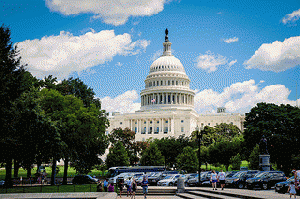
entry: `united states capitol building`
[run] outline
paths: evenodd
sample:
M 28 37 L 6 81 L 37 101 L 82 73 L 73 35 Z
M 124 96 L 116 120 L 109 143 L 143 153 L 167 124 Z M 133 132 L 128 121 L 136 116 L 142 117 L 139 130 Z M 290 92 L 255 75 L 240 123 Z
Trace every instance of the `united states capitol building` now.
M 238 126 L 243 132 L 244 115 L 237 113 L 226 113 L 225 108 L 221 107 L 218 108 L 217 113 L 199 114 L 194 110 L 194 103 L 195 91 L 190 88 L 190 79 L 186 74 L 183 66 L 179 59 L 172 55 L 171 50 L 171 43 L 168 38 L 168 30 L 166 30 L 165 42 L 163 44 L 163 54 L 151 64 L 149 73 L 145 80 L 145 89 L 142 90 L 140 94 L 141 98 L 141 106 L 140 110 L 133 113 L 129 113 L 121 114 L 116 112 L 109 116 L 110 126 L 107 130 L 108 133 L 114 129 L 119 127 L 123 129 L 127 127 L 136 133 L 136 141 L 144 141 L 151 137 L 160 139 L 169 136 L 178 137 L 182 135 L 188 136 L 195 130 L 197 126 L 200 128 L 206 126 L 212 127 L 222 123 L 232 124 Z

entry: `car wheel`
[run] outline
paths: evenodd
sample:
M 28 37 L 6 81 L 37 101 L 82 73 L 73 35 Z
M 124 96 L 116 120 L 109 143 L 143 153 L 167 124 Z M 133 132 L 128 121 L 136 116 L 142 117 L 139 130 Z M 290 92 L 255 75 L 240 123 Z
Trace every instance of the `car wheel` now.
M 263 183 L 262 185 L 262 189 L 267 190 L 268 188 L 268 184 L 267 183 Z
M 243 189 L 244 188 L 244 184 L 243 183 L 239 183 L 238 186 L 239 189 Z
M 171 182 L 170 181 L 169 186 L 173 186 L 173 183 Z

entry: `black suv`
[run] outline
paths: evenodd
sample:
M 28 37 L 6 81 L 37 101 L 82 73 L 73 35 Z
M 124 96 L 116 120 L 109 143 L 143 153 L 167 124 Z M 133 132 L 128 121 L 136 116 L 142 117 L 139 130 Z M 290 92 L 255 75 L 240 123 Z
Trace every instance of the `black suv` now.
M 89 175 L 76 175 L 73 179 L 72 183 L 75 184 L 95 184 L 99 181 L 95 178 L 93 178 Z
M 252 189 L 256 187 L 266 190 L 267 189 L 269 189 L 279 182 L 286 181 L 287 179 L 285 175 L 282 171 L 264 171 L 266 172 L 262 172 L 256 175 L 255 177 L 247 179 L 246 181 L 248 189 Z
M 250 178 L 252 178 L 260 171 L 256 170 L 250 170 L 246 171 L 241 171 L 237 173 L 231 177 L 226 178 L 226 187 L 234 187 L 241 188 L 239 189 L 245 188 L 246 184 L 246 180 Z

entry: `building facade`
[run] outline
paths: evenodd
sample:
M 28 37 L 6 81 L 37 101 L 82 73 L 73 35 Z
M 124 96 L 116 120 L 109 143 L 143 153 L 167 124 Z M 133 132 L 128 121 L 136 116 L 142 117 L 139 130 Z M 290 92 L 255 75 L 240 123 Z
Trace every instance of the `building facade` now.
M 225 107 L 219 107 L 216 114 L 198 114 L 194 109 L 194 101 L 195 91 L 190 89 L 190 80 L 186 74 L 183 66 L 179 59 L 173 56 L 171 52 L 171 43 L 168 38 L 168 31 L 166 30 L 165 42 L 163 44 L 163 54 L 151 64 L 149 74 L 145 80 L 145 88 L 141 92 L 141 106 L 140 110 L 133 113 L 119 114 L 121 113 L 113 113 L 110 117 L 109 115 L 110 126 L 107 130 L 108 134 L 115 128 L 129 128 L 136 133 L 136 141 L 144 141 L 149 138 L 157 138 L 159 139 L 170 136 L 178 137 L 181 135 L 189 136 L 197 127 L 211 126 L 212 127 L 221 123 L 234 124 L 243 130 L 244 115 L 236 113 L 225 113 Z

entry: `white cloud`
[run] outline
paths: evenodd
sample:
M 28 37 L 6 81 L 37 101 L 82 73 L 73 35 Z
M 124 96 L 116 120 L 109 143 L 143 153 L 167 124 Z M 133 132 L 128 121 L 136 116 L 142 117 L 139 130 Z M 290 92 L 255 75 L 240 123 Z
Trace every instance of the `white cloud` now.
M 105 112 L 113 112 L 128 113 L 132 113 L 140 109 L 141 104 L 134 101 L 137 101 L 139 97 L 138 93 L 134 90 L 130 91 L 127 91 L 124 93 L 114 98 L 109 97 L 105 97 L 101 99 L 101 108 L 105 110 L 107 111 Z
M 231 112 L 244 113 L 249 112 L 257 103 L 262 102 L 280 104 L 287 104 L 296 105 L 296 102 L 288 99 L 288 97 L 291 91 L 283 85 L 271 85 L 260 89 L 253 79 L 248 81 L 240 82 L 231 85 L 231 86 L 224 88 L 223 92 L 219 93 L 211 89 L 207 89 L 196 93 L 195 98 L 195 108 L 198 113 L 204 113 L 208 111 L 215 110 L 221 106 L 226 108 L 227 112 Z
M 230 67 L 236 63 L 237 61 L 238 60 L 234 60 L 228 63 L 229 68 Z
M 149 45 L 149 41 L 144 40 L 140 40 L 133 42 L 130 35 L 126 33 L 122 35 L 115 35 L 114 30 L 104 30 L 97 33 L 93 31 L 87 33 L 79 36 L 74 36 L 68 32 L 61 31 L 59 36 L 46 36 L 41 39 L 29 40 L 17 43 L 23 63 L 28 64 L 28 70 L 34 75 L 40 78 L 50 75 L 56 76 L 59 79 L 65 78 L 73 72 L 80 72 L 97 65 L 102 64 L 113 59 L 114 56 L 119 55 L 134 55 L 145 49 Z
M 249 81 L 239 82 L 233 84 L 228 87 L 224 88 L 221 93 L 214 91 L 211 89 L 206 89 L 201 91 L 195 90 L 196 93 L 195 98 L 195 109 L 198 113 L 203 114 L 208 112 L 215 113 L 218 107 L 225 107 L 227 112 L 232 113 L 246 113 L 250 111 L 256 104 L 261 102 L 272 103 L 279 105 L 282 104 L 290 104 L 295 107 L 297 101 L 292 101 L 287 98 L 291 92 L 291 91 L 283 85 L 270 85 L 263 88 L 259 88 L 260 81 L 257 85 L 254 80 L 250 79 Z M 141 105 L 139 100 L 139 94 L 135 90 L 131 90 L 124 93 L 114 98 L 109 97 L 105 97 L 101 99 L 102 104 L 102 108 L 108 112 L 132 113 L 136 111 L 140 110 Z M 300 104 L 300 99 L 298 99 L 298 104 Z
M 228 63 L 228 58 L 227 58 L 224 56 L 218 54 L 216 55 L 210 51 L 207 51 L 206 54 L 200 54 L 196 59 L 196 67 L 199 68 L 200 68 L 208 72 L 208 73 L 216 71 L 218 66 L 227 65 L 230 67 L 231 66 L 237 62 L 237 60 L 232 61 Z
M 93 19 L 100 18 L 106 23 L 111 24 L 117 26 L 126 23 L 126 22 L 130 16 L 149 16 L 161 12 L 164 8 L 164 4 L 170 1 L 162 0 L 86 0 L 82 1 L 74 0 L 46 0 L 46 5 L 51 11 L 55 11 L 65 15 L 74 15 L 84 13 L 88 13 L 93 14 Z
M 276 41 L 270 44 L 262 44 L 252 57 L 248 60 L 243 62 L 247 69 L 251 69 L 256 68 L 265 71 L 269 71 L 280 72 L 296 66 L 300 64 L 300 36 L 296 36 L 298 37 L 293 37 L 286 39 L 282 42 Z
M 300 16 L 300 9 L 296 11 L 295 11 L 290 14 L 288 14 L 282 19 L 282 23 L 286 24 L 291 21 L 294 22 L 298 20 L 299 20 Z
M 233 38 L 223 39 L 223 41 L 227 43 L 238 42 L 239 40 L 239 38 L 235 37 Z

